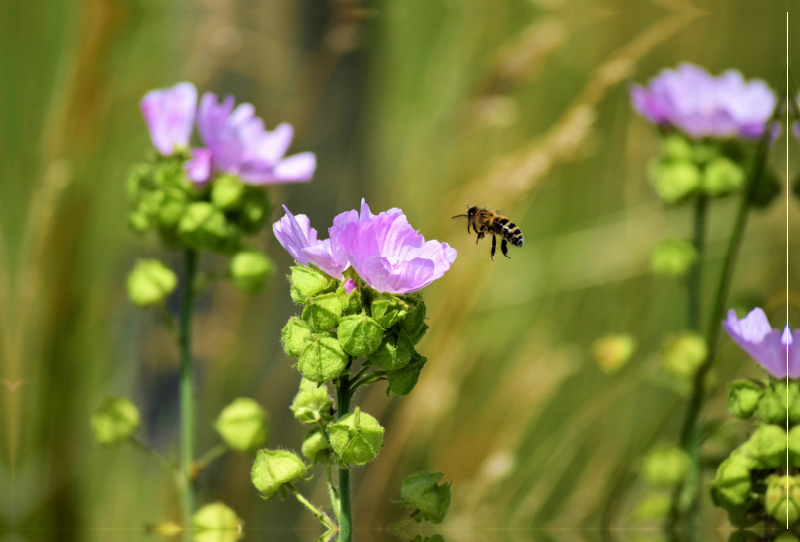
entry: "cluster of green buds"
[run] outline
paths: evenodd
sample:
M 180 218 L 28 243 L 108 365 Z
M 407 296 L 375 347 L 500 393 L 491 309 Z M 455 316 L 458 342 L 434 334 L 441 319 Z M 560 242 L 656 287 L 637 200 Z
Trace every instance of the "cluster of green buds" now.
M 139 233 L 156 231 L 166 247 L 191 249 L 197 252 L 208 250 L 231 256 L 228 276 L 239 290 L 248 294 L 257 293 L 274 273 L 274 264 L 265 254 L 243 244 L 242 237 L 257 234 L 264 226 L 270 214 L 270 201 L 264 188 L 248 185 L 235 175 L 219 175 L 206 185 L 198 186 L 187 178 L 183 163 L 189 158 L 185 153 L 178 152 L 167 157 L 156 154 L 150 161 L 138 164 L 130 172 L 127 181 L 127 190 L 132 205 L 127 219 L 132 228 Z M 128 279 L 128 289 L 135 303 L 144 306 L 162 303 L 174 288 L 174 281 L 164 281 L 163 272 L 153 272 L 157 261 L 150 260 L 148 274 L 138 266 Z
M 742 419 L 754 419 L 759 425 L 746 442 L 734 450 L 720 465 L 711 486 L 711 493 L 714 503 L 727 511 L 731 524 L 738 527 L 749 527 L 770 518 L 779 526 L 795 525 L 800 519 L 800 424 L 800 388 L 797 382 L 772 380 L 765 382 L 754 380 L 738 380 L 731 383 L 728 399 L 728 408 L 731 414 Z M 785 432 L 787 419 L 789 423 L 789 433 Z M 787 450 L 789 461 L 786 465 Z
M 754 149 L 737 140 L 716 141 L 711 139 L 693 140 L 677 132 L 670 132 L 663 137 L 660 153 L 648 166 L 648 177 L 658 197 L 668 204 L 677 204 L 692 200 L 700 195 L 714 198 L 723 197 L 738 191 L 745 185 L 747 176 L 745 168 L 751 159 Z M 767 206 L 781 190 L 772 175 L 766 173 L 761 180 L 754 196 L 753 204 L 760 206 Z

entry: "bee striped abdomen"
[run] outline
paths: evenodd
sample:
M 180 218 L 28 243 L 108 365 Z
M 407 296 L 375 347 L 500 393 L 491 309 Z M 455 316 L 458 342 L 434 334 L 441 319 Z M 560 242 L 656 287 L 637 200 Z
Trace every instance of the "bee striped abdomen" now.
M 496 227 L 496 232 L 504 238 L 514 246 L 521 247 L 523 244 L 524 237 L 519 227 L 514 223 L 505 217 L 500 217 L 495 221 Z

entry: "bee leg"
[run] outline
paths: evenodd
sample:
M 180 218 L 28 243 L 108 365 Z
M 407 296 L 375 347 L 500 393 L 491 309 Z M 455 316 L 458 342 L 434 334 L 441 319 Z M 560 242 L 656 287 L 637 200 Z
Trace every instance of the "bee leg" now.
M 510 259 L 507 252 L 508 252 L 507 240 L 504 237 L 501 244 L 501 250 L 503 255 L 508 258 Z
M 491 259 L 494 263 L 494 258 L 496 251 L 496 245 L 497 245 L 496 241 L 496 237 L 493 233 L 492 238 L 491 258 Z

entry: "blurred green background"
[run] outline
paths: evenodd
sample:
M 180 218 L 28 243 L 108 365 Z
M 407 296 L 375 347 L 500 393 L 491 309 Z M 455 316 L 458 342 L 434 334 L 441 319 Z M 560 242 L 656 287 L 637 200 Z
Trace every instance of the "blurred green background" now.
M 156 312 L 140 312 L 125 298 L 124 279 L 137 257 L 160 257 L 177 267 L 181 258 L 160 248 L 154 237 L 138 238 L 126 226 L 125 172 L 150 146 L 137 104 L 146 91 L 183 81 L 254 104 L 268 126 L 291 121 L 298 132 L 292 150 L 316 151 L 320 168 L 311 184 L 272 188 L 273 201 L 310 216 L 318 230 L 365 197 L 375 212 L 398 206 L 426 237 L 449 242 L 460 254 L 451 271 L 426 290 L 431 330 L 418 348 L 430 360 L 418 386 L 409 397 L 389 399 L 378 385 L 357 400 L 387 427 L 386 444 L 378 460 L 354 472 L 356 529 L 378 529 L 401 517 L 394 504 L 402 477 L 416 469 L 440 470 L 454 483 L 451 514 L 438 531 L 456 540 L 504 539 L 481 529 L 555 529 L 555 534 L 523 533 L 523 539 L 599 540 L 597 533 L 571 529 L 658 527 L 659 521 L 638 518 L 635 507 L 650 492 L 635 476 L 644 453 L 657 443 L 675 441 L 686 403 L 680 387 L 662 375 L 657 354 L 665 336 L 686 326 L 685 283 L 652 275 L 647 253 L 662 238 L 689 235 L 691 208 L 664 208 L 645 181 L 646 163 L 658 152 L 658 133 L 630 110 L 627 87 L 683 60 L 717 72 L 732 67 L 776 85 L 785 64 L 785 2 L 738 0 L 411 0 L 362 3 L 358 0 L 10 0 L 0 6 L 0 351 L 3 377 L 0 461 L 0 527 L 8 540 L 140 540 L 143 526 L 180 518 L 171 480 L 132 448 L 103 449 L 92 442 L 88 414 L 108 395 L 128 394 L 144 414 L 140 437 L 168 456 L 176 454 L 177 353 Z M 281 271 L 264 293 L 249 299 L 222 283 L 201 298 L 195 325 L 200 453 L 218 442 L 211 423 L 223 406 L 237 397 L 254 397 L 271 412 L 271 447 L 299 448 L 304 431 L 287 410 L 300 378 L 279 345 L 280 328 L 296 311 L 283 276 L 292 262 L 267 229 L 255 242 L 275 259 Z M 772 206 L 751 216 L 733 284 L 731 306 L 764 306 L 777 328 L 786 309 L 786 191 Z M 200 502 L 224 501 L 244 519 L 249 539 L 291 539 L 313 540 L 318 525 L 296 502 L 262 501 L 249 482 L 250 457 L 231 452 L 200 476 Z M 464 202 L 503 209 L 525 232 L 525 246 L 492 264 L 487 241 L 476 247 L 454 215 L 464 211 Z M 704 309 L 716 283 L 737 197 L 715 203 L 711 211 Z M 639 344 L 630 364 L 612 376 L 600 371 L 591 353 L 594 340 L 611 333 L 631 333 Z M 717 383 L 760 371 L 725 337 L 713 372 Z M 710 540 L 726 540 L 726 520 L 704 494 L 700 521 Z M 725 389 L 717 386 L 704 413 L 705 421 L 724 417 Z M 326 502 L 322 471 L 303 487 L 315 503 Z M 771 162 L 785 182 L 786 139 L 775 142 Z M 747 425 L 728 423 L 719 439 L 721 449 L 746 433 Z M 659 540 L 658 533 L 622 532 L 620 541 Z M 792 251 L 790 280 L 797 285 L 800 249 Z M 800 286 L 787 299 L 795 317 L 800 316 Z M 790 224 L 798 224 L 798 201 L 789 201 Z M 209 256 L 202 267 L 217 269 L 223 263 Z M 379 530 L 356 537 L 387 539 Z M 799 161 L 791 155 L 790 179 Z

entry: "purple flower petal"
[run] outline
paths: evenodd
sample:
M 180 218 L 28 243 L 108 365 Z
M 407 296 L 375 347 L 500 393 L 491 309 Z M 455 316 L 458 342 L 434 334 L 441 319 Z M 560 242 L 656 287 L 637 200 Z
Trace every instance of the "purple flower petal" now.
M 790 378 L 795 379 L 800 378 L 800 346 L 800 329 L 795 329 L 792 335 L 785 341 L 788 346 L 788 350 L 789 354 L 788 359 L 788 374 Z
M 273 224 L 273 231 L 276 237 L 281 244 L 299 264 L 304 265 L 309 261 L 303 252 L 304 249 L 317 244 L 317 233 L 315 229 L 310 227 L 310 221 L 306 215 L 300 215 L 294 216 L 284 204 L 283 208 L 287 214 L 282 218 Z
M 274 167 L 264 162 L 252 162 L 244 165 L 240 174 L 243 180 L 254 185 L 262 185 L 297 182 L 307 182 L 312 178 L 316 168 L 316 158 L 313 152 L 305 152 L 283 159 Z
M 786 333 L 771 327 L 763 310 L 755 307 L 745 318 L 739 320 L 735 312 L 731 309 L 723 326 L 734 341 L 741 347 L 774 377 L 779 379 L 787 377 L 787 352 L 790 343 L 791 335 L 787 337 Z
M 205 148 L 195 148 L 191 150 L 191 159 L 184 163 L 184 168 L 189 178 L 198 185 L 203 185 L 210 179 L 212 167 L 212 154 L 210 150 Z
M 357 288 L 357 286 L 355 282 L 352 278 L 348 278 L 343 285 L 348 296 L 351 292 Z
M 188 147 L 194 122 L 197 102 L 197 91 L 192 83 L 185 82 L 166 89 L 153 90 L 147 93 L 141 102 L 140 107 L 150 134 L 153 145 L 164 156 L 172 155 L 176 147 Z
M 738 71 L 730 70 L 714 77 L 700 67 L 685 63 L 674 70 L 665 69 L 657 76 L 651 79 L 647 87 L 633 85 L 630 91 L 632 105 L 638 113 L 654 124 L 677 128 L 693 138 L 712 137 L 730 137 L 757 138 L 761 136 L 776 104 L 777 98 L 767 84 L 759 80 L 746 81 Z

